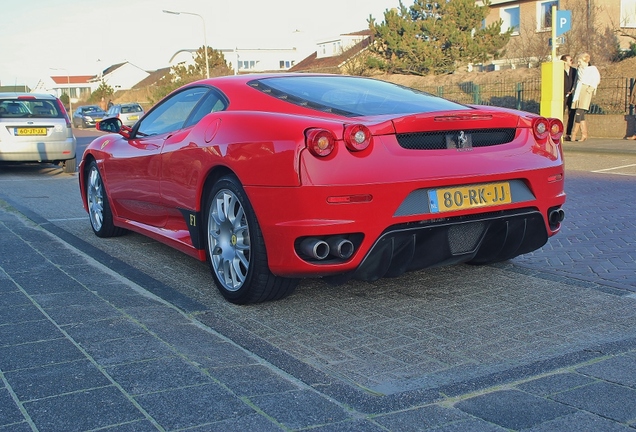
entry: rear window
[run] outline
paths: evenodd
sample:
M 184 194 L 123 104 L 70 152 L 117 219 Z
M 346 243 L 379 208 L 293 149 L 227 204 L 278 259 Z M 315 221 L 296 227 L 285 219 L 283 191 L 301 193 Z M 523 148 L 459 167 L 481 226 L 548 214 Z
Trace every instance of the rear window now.
M 22 100 L 12 99 L 0 99 L 0 118 L 61 118 L 65 117 L 54 100 L 40 99 L 26 99 Z
M 268 78 L 251 81 L 249 85 L 279 99 L 305 107 L 341 115 L 354 117 L 358 116 L 421 113 L 432 112 L 442 110 L 458 110 L 468 108 L 463 105 L 420 91 L 380 80 L 358 77 L 336 76 L 312 76 L 288 76 Z
M 121 110 L 121 112 L 125 114 L 132 113 L 142 112 L 143 111 L 141 106 L 139 105 L 122 105 Z

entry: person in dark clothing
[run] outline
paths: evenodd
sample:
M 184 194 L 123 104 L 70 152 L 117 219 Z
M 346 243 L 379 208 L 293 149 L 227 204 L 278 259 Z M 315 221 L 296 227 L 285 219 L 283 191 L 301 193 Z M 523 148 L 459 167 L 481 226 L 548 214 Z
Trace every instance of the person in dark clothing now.
M 577 69 L 573 65 L 573 61 L 571 56 L 566 54 L 560 57 L 564 64 L 564 111 L 567 111 L 567 119 L 564 137 L 564 141 L 571 141 L 571 136 L 574 123 L 575 113 L 576 110 L 571 107 L 573 94 L 575 89 L 577 74 Z

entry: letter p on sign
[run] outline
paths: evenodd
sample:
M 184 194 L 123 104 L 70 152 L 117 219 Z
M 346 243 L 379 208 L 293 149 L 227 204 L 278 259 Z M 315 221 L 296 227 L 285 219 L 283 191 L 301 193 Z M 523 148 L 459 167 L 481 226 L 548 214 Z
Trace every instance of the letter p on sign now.
M 556 36 L 560 36 L 571 29 L 571 11 L 567 10 L 557 10 L 557 21 Z

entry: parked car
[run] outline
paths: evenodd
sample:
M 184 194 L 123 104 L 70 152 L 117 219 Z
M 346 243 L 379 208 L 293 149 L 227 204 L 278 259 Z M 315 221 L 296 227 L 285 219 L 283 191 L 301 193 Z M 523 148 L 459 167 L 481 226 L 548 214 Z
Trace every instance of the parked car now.
M 73 126 L 77 128 L 82 128 L 95 127 L 96 123 L 102 120 L 106 116 L 106 112 L 97 105 L 87 105 L 83 106 L 80 106 L 74 111 L 72 120 L 73 122 Z
M 63 164 L 64 172 L 76 172 L 76 139 L 73 134 L 69 117 L 66 110 L 60 100 L 54 96 L 47 94 L 19 93 L 0 93 L 0 161 L 21 162 L 37 162 Z
M 144 115 L 144 111 L 142 107 L 139 103 L 124 103 L 120 104 L 115 104 L 111 106 L 108 110 L 106 114 L 106 118 L 110 118 L 115 117 L 119 118 L 122 122 L 122 124 L 131 127 Z
M 210 264 L 217 288 L 228 301 L 240 304 L 279 299 L 292 293 L 301 277 L 322 276 L 337 284 L 352 278 L 370 281 L 383 277 L 395 277 L 406 271 L 457 263 L 485 264 L 505 260 L 539 249 L 560 230 L 565 202 L 563 157 L 560 142 L 564 127 L 560 120 L 504 108 L 464 105 L 408 88 L 375 79 L 337 75 L 277 74 L 218 77 L 187 84 L 162 99 L 131 129 L 116 118 L 102 120 L 97 129 L 111 132 L 91 142 L 80 163 L 80 193 L 94 233 L 100 237 L 116 236 L 130 230 L 152 237 Z

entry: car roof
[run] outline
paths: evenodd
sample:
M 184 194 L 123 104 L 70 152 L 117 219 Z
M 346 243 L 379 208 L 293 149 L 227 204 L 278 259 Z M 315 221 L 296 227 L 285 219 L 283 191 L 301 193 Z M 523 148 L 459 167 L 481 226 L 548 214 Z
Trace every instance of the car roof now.
M 45 99 L 54 100 L 58 98 L 53 95 L 45 93 L 37 93 L 15 92 L 0 92 L 0 98 L 5 99 L 17 99 L 22 97 L 26 97 L 40 99 Z

